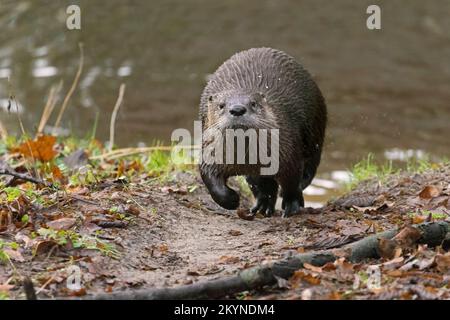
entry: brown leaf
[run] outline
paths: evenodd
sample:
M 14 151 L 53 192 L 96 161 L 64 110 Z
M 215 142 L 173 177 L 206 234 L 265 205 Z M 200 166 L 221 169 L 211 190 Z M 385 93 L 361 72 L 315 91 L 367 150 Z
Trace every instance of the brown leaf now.
M 244 220 L 251 221 L 255 219 L 255 215 L 252 213 L 247 209 L 238 208 L 237 213 L 239 217 L 240 218 Z
M 125 212 L 134 216 L 139 216 L 140 214 L 140 210 L 137 206 L 133 205 L 129 205 L 125 207 Z
M 450 269 L 450 253 L 445 253 L 447 254 L 437 254 L 435 258 L 435 263 L 436 261 L 437 268 L 440 272 L 447 273 Z
M 387 259 L 391 260 L 392 259 L 397 255 L 397 248 L 398 246 L 396 241 L 391 239 L 380 238 L 379 240 L 378 238 L 378 252 L 381 257 Z
M 82 288 L 78 290 L 69 290 L 68 288 L 68 295 L 73 296 L 79 297 L 82 296 L 86 295 L 87 293 L 85 288 Z
M 163 244 L 158 247 L 160 248 L 158 248 L 161 253 L 166 253 L 170 250 L 169 249 L 168 245 L 164 244 Z
M 74 226 L 76 222 L 76 219 L 74 218 L 62 218 L 60 219 L 59 219 L 52 221 L 46 223 L 49 228 L 56 230 L 67 230 Z
M 341 294 L 339 292 L 335 291 L 331 292 L 326 298 L 328 300 L 341 300 L 342 298 Z
M 401 257 L 398 257 L 383 263 L 382 266 L 383 266 L 383 270 L 392 270 L 396 269 L 401 266 L 405 259 L 404 258 L 404 257 L 399 256 Z
M 336 270 L 336 266 L 333 262 L 329 262 L 327 263 L 323 266 L 320 268 L 324 271 L 329 271 Z
M 334 263 L 335 266 L 343 271 L 348 272 L 353 272 L 354 268 L 354 265 L 346 260 L 344 257 L 340 257 L 342 258 L 337 259 Z
M 301 281 L 304 281 L 312 285 L 318 285 L 322 282 L 321 281 L 319 278 L 312 275 L 306 273 L 302 271 L 296 271 L 292 277 L 291 276 L 290 283 L 294 285 L 294 286 L 298 286 Z
M 303 266 L 304 268 L 315 272 L 320 273 L 322 272 L 322 268 L 320 267 L 315 266 L 307 263 L 304 263 Z
M 408 227 L 403 228 L 392 240 L 396 241 L 398 245 L 402 247 L 403 248 L 409 248 L 413 247 L 422 236 L 422 232 L 418 229 L 411 226 L 406 226 Z
M 222 256 L 219 258 L 219 262 L 223 264 L 231 264 L 238 263 L 240 260 L 240 258 L 235 256 Z
M 20 146 L 13 150 L 28 158 L 33 158 L 43 162 L 47 162 L 51 160 L 55 157 L 57 153 L 54 149 L 54 145 L 56 141 L 56 137 L 48 135 L 41 135 L 35 140 L 29 140 L 21 144 Z
M 440 195 L 441 190 L 435 186 L 427 186 L 419 193 L 419 197 L 423 199 L 430 199 L 436 197 Z
M 58 247 L 58 245 L 55 241 L 51 240 L 44 240 L 42 241 L 38 241 L 35 246 L 33 251 L 35 256 L 40 256 L 38 255 L 46 254 L 52 250 L 54 250 L 55 247 Z
M 58 166 L 54 165 L 56 166 L 52 166 L 52 176 L 54 180 L 56 180 L 60 181 L 64 179 L 64 177 L 61 170 L 60 170 Z
M 231 230 L 230 229 L 229 234 L 233 236 L 238 236 L 242 235 L 242 232 L 238 230 Z

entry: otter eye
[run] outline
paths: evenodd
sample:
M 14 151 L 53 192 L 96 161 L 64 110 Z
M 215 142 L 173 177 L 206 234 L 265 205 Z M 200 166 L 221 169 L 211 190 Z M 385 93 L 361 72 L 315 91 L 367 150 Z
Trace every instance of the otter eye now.
M 258 104 L 254 101 L 253 100 L 250 104 L 251 107 L 255 108 L 257 105 Z
M 225 107 L 225 103 L 220 103 L 219 106 L 220 109 L 223 109 Z
M 209 102 L 212 102 L 213 100 L 213 96 L 209 96 L 208 99 Z

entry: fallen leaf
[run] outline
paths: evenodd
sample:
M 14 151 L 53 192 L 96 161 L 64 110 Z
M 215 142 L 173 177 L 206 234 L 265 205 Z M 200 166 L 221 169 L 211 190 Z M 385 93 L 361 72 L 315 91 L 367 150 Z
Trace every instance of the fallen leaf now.
M 310 284 L 313 285 L 318 285 L 322 282 L 321 281 L 319 278 L 312 275 L 306 273 L 302 271 L 296 271 L 292 277 L 291 276 L 290 282 L 294 287 L 300 285 L 298 284 L 302 281 L 305 281 Z
M 70 296 L 74 296 L 78 297 L 86 295 L 87 293 L 85 288 L 82 288 L 78 290 L 68 290 L 68 295 Z
M 341 294 L 340 294 L 336 291 L 331 292 L 327 297 L 326 296 L 327 300 L 341 300 L 342 298 Z
M 378 252 L 380 256 L 380 257 L 391 260 L 396 256 L 398 255 L 397 250 L 398 246 L 396 241 L 391 239 L 380 238 L 379 240 L 378 238 Z
M 58 245 L 55 241 L 51 240 L 45 240 L 41 241 L 38 241 L 35 245 L 33 252 L 34 252 L 34 256 L 38 256 L 44 254 L 46 254 L 52 250 L 54 250 L 55 247 L 58 247 Z
M 54 165 L 56 166 L 52 166 L 51 171 L 52 169 L 52 176 L 54 180 L 56 180 L 60 181 L 64 179 L 64 177 L 61 170 L 60 170 L 58 166 Z
M 422 236 L 422 232 L 418 229 L 411 226 L 408 226 L 404 228 L 395 236 L 394 236 L 392 240 L 394 240 L 400 247 L 405 248 L 409 248 L 413 247 Z
M 441 190 L 435 186 L 427 186 L 419 193 L 419 197 L 423 199 L 429 199 L 434 198 L 440 195 Z
M 404 261 L 405 260 L 404 257 L 399 256 L 399 257 L 393 259 L 383 263 L 382 266 L 384 271 L 385 270 L 391 270 L 396 269 L 401 266 L 401 265 Z
M 334 262 L 335 266 L 343 271 L 349 272 L 353 272 L 354 268 L 354 265 L 346 260 L 344 257 L 341 257 Z
M 236 263 L 240 261 L 240 258 L 235 256 L 222 256 L 219 258 L 219 262 L 223 264 L 232 264 Z
M 164 244 L 163 244 L 158 247 L 160 248 L 158 248 L 161 253 L 167 253 L 169 249 L 168 245 Z
M 329 271 L 336 270 L 336 266 L 333 262 L 329 262 L 327 263 L 323 266 L 320 268 L 324 271 Z
M 420 224 L 424 222 L 429 218 L 425 216 L 415 215 L 414 217 L 413 215 L 412 222 L 414 224 Z
M 33 158 L 43 162 L 47 162 L 53 159 L 57 153 L 54 149 L 54 145 L 56 141 L 56 137 L 48 135 L 41 135 L 35 140 L 29 140 L 21 144 L 20 146 L 13 150 L 28 158 Z
M 230 229 L 229 234 L 233 236 L 238 236 L 242 235 L 242 232 L 238 230 L 231 230 Z
M 125 207 L 125 212 L 134 216 L 139 216 L 140 214 L 140 210 L 137 206 L 133 205 L 129 205 Z
M 238 208 L 237 213 L 238 217 L 244 220 L 251 221 L 255 219 L 255 215 L 252 213 L 247 209 Z
M 320 273 L 322 272 L 322 268 L 320 267 L 315 266 L 308 263 L 304 263 L 303 266 L 306 269 L 310 270 L 314 272 Z
M 435 263 L 436 261 L 437 268 L 440 272 L 447 273 L 450 269 L 450 253 L 445 253 L 447 254 L 437 254 L 435 258 Z
M 56 230 L 67 230 L 74 226 L 76 222 L 76 219 L 74 218 L 62 218 L 57 220 L 51 221 L 46 223 L 49 228 Z

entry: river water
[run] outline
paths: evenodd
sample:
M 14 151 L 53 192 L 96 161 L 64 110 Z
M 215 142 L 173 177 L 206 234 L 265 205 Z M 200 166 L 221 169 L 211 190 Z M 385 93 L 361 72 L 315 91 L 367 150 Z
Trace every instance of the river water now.
M 331 181 L 345 178 L 341 172 L 372 151 L 379 159 L 400 159 L 427 154 L 438 157 L 450 156 L 450 1 L 399 0 L 395 1 L 376 1 L 381 8 L 381 30 L 368 30 L 366 26 L 366 9 L 373 1 L 280 0 L 239 1 L 183 0 L 91 0 L 87 1 L 0 0 L 0 119 L 10 132 L 18 132 L 17 115 L 7 111 L 8 96 L 14 93 L 19 103 L 19 111 L 26 127 L 30 132 L 37 126 L 51 86 L 64 80 L 59 104 L 72 83 L 79 61 L 78 43 L 83 42 L 85 61 L 82 76 L 63 119 L 63 127 L 80 136 L 91 131 L 98 115 L 97 138 L 108 139 L 110 117 L 121 83 L 126 83 L 124 102 L 118 115 L 116 141 L 119 146 L 150 145 L 158 140 L 169 143 L 171 132 L 176 128 L 193 129 L 193 120 L 197 119 L 199 97 L 208 75 L 234 52 L 252 47 L 269 46 L 284 50 L 298 59 L 313 75 L 322 90 L 328 105 L 330 119 L 320 175 L 328 180 L 317 182 L 318 189 L 309 192 L 318 196 L 332 187 Z M 66 25 L 66 7 L 76 3 L 81 9 L 81 30 L 67 30 Z

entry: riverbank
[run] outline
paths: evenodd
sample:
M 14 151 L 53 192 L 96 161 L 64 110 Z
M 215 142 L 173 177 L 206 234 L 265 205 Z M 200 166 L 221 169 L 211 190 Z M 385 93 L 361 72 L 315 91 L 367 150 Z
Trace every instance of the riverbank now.
M 240 214 L 220 208 L 211 199 L 193 166 L 174 166 L 163 147 L 147 153 L 103 157 L 107 151 L 99 141 L 58 140 L 47 135 L 36 139 L 17 141 L 11 138 L 1 147 L 2 183 L 0 214 L 0 296 L 5 299 L 24 299 L 25 295 L 22 284 L 25 277 L 31 279 L 38 298 L 88 297 L 99 294 L 158 287 L 178 287 L 233 275 L 245 269 L 279 260 L 301 253 L 330 249 L 338 250 L 339 258 L 322 266 L 306 265 L 289 279 L 278 279 L 278 285 L 229 294 L 226 298 L 339 299 L 393 298 L 406 299 L 441 299 L 450 298 L 448 241 L 437 247 L 418 246 L 415 231 L 404 227 L 431 221 L 449 221 L 450 207 L 450 165 L 433 163 L 417 173 L 392 171 L 382 175 L 363 175 L 368 171 L 360 170 L 360 178 L 372 178 L 353 186 L 352 191 L 320 208 L 307 208 L 297 216 L 281 220 L 279 212 L 273 217 L 249 216 L 245 210 L 253 202 L 244 184 L 236 180 L 232 185 L 241 189 L 242 198 Z M 404 230 L 395 241 L 379 241 L 380 258 L 351 263 L 345 252 L 339 253 L 339 248 L 373 234 L 392 229 Z M 375 279 L 370 277 L 370 266 L 375 266 L 381 276 Z

